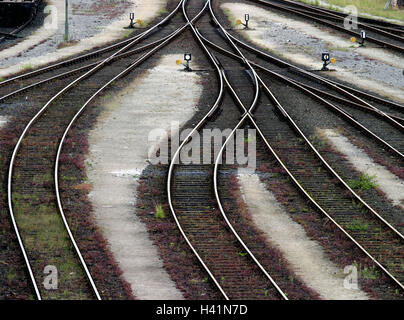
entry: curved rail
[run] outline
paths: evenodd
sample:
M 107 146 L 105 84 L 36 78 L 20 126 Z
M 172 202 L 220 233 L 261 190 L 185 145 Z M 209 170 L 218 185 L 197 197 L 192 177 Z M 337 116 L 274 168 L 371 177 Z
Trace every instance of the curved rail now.
M 138 66 L 149 58 L 155 53 L 170 42 L 173 38 L 180 34 L 188 26 L 184 24 L 184 26 L 178 29 L 168 36 L 163 39 L 165 41 L 158 40 L 159 44 L 151 50 L 135 61 L 128 67 L 105 84 L 99 89 L 88 99 L 74 116 L 66 128 L 60 141 L 58 147 L 55 161 L 54 176 L 55 190 L 57 201 L 59 211 L 61 215 L 66 228 L 73 243 L 77 252 L 78 252 L 80 259 L 85 267 L 86 272 L 91 282 L 95 286 L 95 285 L 91 278 L 90 272 L 88 270 L 86 266 L 83 258 L 71 232 L 64 213 L 63 206 L 61 199 L 59 185 L 59 168 L 60 156 L 67 136 L 70 130 L 73 125 L 88 106 L 97 96 L 113 83 L 127 74 L 136 67 Z M 193 19 L 196 19 L 200 16 L 198 16 Z
M 332 110 L 333 110 L 343 117 L 345 119 L 373 138 L 374 140 L 382 145 L 394 154 L 400 157 L 400 158 L 404 158 L 403 154 L 387 142 L 381 138 L 354 118 L 348 113 L 342 109 L 334 105 L 317 94 L 312 89 L 319 91 L 318 89 L 313 88 L 291 79 L 285 76 L 274 71 L 268 69 L 254 62 L 250 61 L 250 64 L 254 67 L 291 85 L 297 88 L 325 105 Z M 204 37 L 205 36 L 200 35 L 203 40 L 210 46 L 216 50 L 221 52 L 226 55 L 235 59 L 243 61 L 243 58 L 215 44 Z M 381 116 L 380 114 L 372 109 L 365 109 L 373 112 L 377 116 Z M 361 105 L 355 105 L 356 107 L 361 108 L 366 108 Z M 347 100 L 343 100 L 350 104 L 354 103 Z M 401 121 L 401 119 L 396 118 L 397 121 Z
M 244 113 L 243 117 L 232 131 L 221 148 L 215 161 L 214 172 L 214 189 L 216 200 L 222 215 L 228 226 L 239 242 L 260 269 L 269 280 L 284 300 L 289 300 L 285 294 L 265 269 L 238 234 L 229 220 L 223 208 L 219 194 L 217 184 L 217 169 L 222 156 L 222 154 L 227 144 L 233 136 L 236 131 L 244 122 L 257 105 L 260 90 L 257 75 L 250 63 L 241 52 L 228 35 L 227 32 L 219 22 L 216 17 L 213 11 L 211 0 L 208 0 L 211 17 L 226 37 L 233 47 L 239 54 L 243 61 L 253 74 L 254 83 L 256 90 L 254 99 L 248 110 L 246 108 L 241 101 L 232 87 L 227 78 L 223 69 L 221 70 L 223 78 L 225 81 L 227 86 L 235 98 L 243 109 Z
M 351 189 L 348 185 L 338 174 L 326 161 L 317 150 L 310 142 L 306 137 L 305 139 L 310 147 L 319 159 L 327 168 L 358 201 L 367 208 L 370 212 L 387 226 L 398 236 L 404 241 L 404 235 L 402 234 L 393 226 L 387 221 L 359 196 L 355 191 Z M 319 97 L 318 98 L 325 102 L 327 102 L 323 98 Z M 223 27 L 222 32 L 228 33 Z M 278 101 L 276 101 L 276 105 L 280 105 Z M 241 57 L 245 60 L 245 57 Z M 214 14 L 213 11 L 212 9 L 212 14 Z M 223 51 L 225 50 L 221 48 Z M 354 119 L 351 120 L 355 121 Z
M 275 0 L 282 3 L 283 3 L 287 6 L 292 6 L 294 10 L 304 13 L 311 16 L 322 18 L 330 19 L 339 22 L 343 23 L 345 18 L 349 15 L 338 15 L 331 11 L 324 10 L 321 8 L 311 6 L 309 7 L 303 4 L 294 1 L 284 0 Z M 391 30 L 387 31 L 379 26 L 372 25 L 371 22 L 365 23 L 360 22 L 361 19 L 358 16 L 357 26 L 363 29 L 367 29 L 379 34 L 398 41 L 404 41 L 404 37 L 391 32 Z M 404 32 L 404 29 L 395 29 L 394 32 Z
M 89 53 L 81 55 L 77 57 L 73 58 L 48 66 L 29 72 L 10 78 L 0 82 L 0 87 L 5 85 L 16 80 L 19 80 L 27 78 L 52 70 L 62 67 L 84 60 L 94 57 L 99 55 L 122 47 L 146 36 L 165 24 L 177 13 L 181 6 L 182 0 L 180 0 L 175 8 L 161 21 L 155 25 L 143 32 L 133 37 L 119 42 L 101 49 L 95 50 Z
M 247 118 L 251 121 L 265 143 L 277 160 L 285 170 L 293 181 L 312 203 L 324 214 L 351 240 L 375 263 L 382 269 L 384 273 L 388 275 L 395 283 L 399 285 L 401 289 L 404 289 L 404 285 L 398 280 L 380 263 L 365 249 L 347 232 L 312 198 L 297 180 L 285 165 L 273 149 L 256 123 L 250 112 L 251 108 L 247 111 L 233 90 L 233 95 L 235 95 L 236 99 L 246 112 L 239 124 L 231 133 L 233 135 L 235 131 Z M 259 76 L 257 76 L 261 84 L 276 106 L 287 119 L 293 127 L 304 140 L 309 147 L 333 175 L 342 183 L 344 187 L 374 215 L 380 220 L 402 240 L 404 239 L 404 236 L 399 232 L 389 223 L 375 211 L 350 188 L 346 183 L 331 167 L 311 143 L 275 97 Z M 225 147 L 225 145 L 223 145 L 220 151 L 215 164 L 214 178 L 215 184 L 215 192 L 218 202 L 220 202 L 217 185 L 217 173 L 219 161 Z M 229 140 L 229 137 L 225 143 L 226 145 Z
M 355 31 L 349 30 L 343 27 L 330 22 L 321 18 L 316 17 L 307 13 L 302 12 L 286 6 L 278 5 L 274 3 L 261 0 L 248 0 L 250 1 L 261 4 L 265 6 L 274 8 L 283 11 L 290 13 L 306 18 L 335 29 L 342 32 L 358 37 L 360 37 L 360 33 Z M 367 41 L 372 42 L 383 47 L 389 48 L 401 53 L 404 53 L 404 47 L 388 42 L 369 36 L 367 36 Z
M 40 85 L 50 82 L 54 80 L 59 79 L 73 75 L 82 71 L 88 70 L 100 63 L 102 61 L 97 61 L 88 65 L 77 68 L 49 78 L 42 80 L 27 86 L 14 91 L 0 98 L 0 102 L 6 99 L 28 90 Z M 171 36 L 169 35 L 165 37 L 155 41 L 151 43 L 118 55 L 111 60 L 111 62 L 115 61 L 122 58 L 141 52 L 149 48 L 157 45 L 165 40 Z
M 214 170 L 214 190 L 216 199 L 221 213 L 227 224 L 239 242 L 261 270 L 270 281 L 277 291 L 281 296 L 285 300 L 289 300 L 286 295 L 261 264 L 245 243 L 241 238 L 229 220 L 224 210 L 219 193 L 218 188 L 218 167 L 221 161 L 222 156 L 225 148 L 234 135 L 237 129 L 241 127 L 244 122 L 251 116 L 251 113 L 255 106 L 251 106 L 248 111 L 237 95 L 235 91 L 229 82 L 225 74 L 224 70 L 222 70 L 223 76 L 225 80 L 227 86 L 232 94 L 244 111 L 244 115 L 237 125 L 234 128 L 229 135 L 219 151 L 219 152 L 215 161 Z
M 176 161 L 179 156 L 181 150 L 185 145 L 191 138 L 195 132 L 206 123 L 210 116 L 218 107 L 223 95 L 223 80 L 220 71 L 219 67 L 215 58 L 210 53 L 207 49 L 203 43 L 201 47 L 203 47 L 207 53 L 211 61 L 217 70 L 220 82 L 220 89 L 217 97 L 215 102 L 207 114 L 203 117 L 182 142 L 173 155 L 169 166 L 167 182 L 167 194 L 169 207 L 174 219 L 177 226 L 181 234 L 192 251 L 198 260 L 221 293 L 226 300 L 229 300 L 229 298 L 219 283 L 198 253 L 186 235 L 179 221 L 174 208 L 172 200 L 171 189 L 171 184 L 174 167 Z M 183 10 L 183 14 L 193 32 L 195 29 L 188 16 L 186 12 L 185 6 L 186 0 L 184 0 L 182 8 Z M 203 11 L 205 11 L 207 7 L 208 3 L 206 1 Z M 198 35 L 194 32 L 195 36 L 198 37 Z
M 37 299 L 41 301 L 41 296 L 24 246 L 15 218 L 12 194 L 12 181 L 14 165 L 16 157 L 22 142 L 28 131 L 36 121 L 48 108 L 56 99 L 82 80 L 93 74 L 110 62 L 118 55 L 124 52 L 139 41 L 143 37 L 152 31 L 155 27 L 152 27 L 141 36 L 132 41 L 116 52 L 102 61 L 90 70 L 73 81 L 60 91 L 47 102 L 29 122 L 24 129 L 22 134 L 20 136 L 13 151 L 9 166 L 7 186 L 8 205 L 11 218 L 15 233 L 26 264 L 31 281 L 32 282 Z M 80 258 L 83 267 L 86 271 L 87 275 L 89 275 L 87 267 L 82 259 L 82 258 L 77 246 L 75 246 L 76 252 Z M 100 299 L 97 289 L 90 278 L 89 279 L 93 290 L 98 299 Z M 182 3 L 185 0 L 180 0 L 177 10 Z M 68 230 L 70 236 L 71 234 Z
M 273 62 L 292 69 L 299 73 L 303 74 L 311 78 L 319 81 L 323 84 L 352 99 L 358 103 L 372 109 L 379 114 L 387 119 L 398 128 L 404 132 L 404 125 L 400 123 L 394 119 L 388 114 L 369 103 L 349 92 L 348 87 L 339 84 L 334 81 L 325 78 L 317 75 L 293 65 L 289 63 L 274 57 L 266 53 L 261 51 L 242 41 L 229 34 L 229 37 L 233 39 L 233 40 L 254 53 L 258 54 L 262 57 L 269 59 Z M 366 93 L 360 91 L 355 89 L 351 89 L 357 91 L 366 96 Z M 384 102 L 384 103 L 388 104 L 391 102 L 378 98 Z M 399 109 L 404 109 L 404 107 L 399 105 Z

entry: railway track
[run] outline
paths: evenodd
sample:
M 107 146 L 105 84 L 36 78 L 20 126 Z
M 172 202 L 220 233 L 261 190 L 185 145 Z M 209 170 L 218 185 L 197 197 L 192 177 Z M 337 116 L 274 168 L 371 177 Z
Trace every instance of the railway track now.
M 404 25 L 396 24 L 384 20 L 380 20 L 358 16 L 357 18 L 359 22 L 383 30 L 392 32 L 398 34 L 404 34 Z M 332 17 L 336 17 L 334 16 L 345 18 L 349 18 L 349 14 L 342 12 L 317 6 L 307 4 L 299 2 L 285 1 L 286 4 L 290 3 L 298 8 L 320 13 L 323 13 Z
M 228 33 L 221 25 L 214 12 L 211 0 L 205 3 L 203 9 L 186 7 L 193 0 L 181 0 L 175 9 L 161 25 L 166 24 L 180 8 L 187 21 L 186 25 L 169 34 L 142 46 L 129 50 L 153 31 L 147 31 L 111 47 L 4 81 L 0 85 L 10 85 L 37 75 L 45 76 L 11 92 L 4 92 L 0 101 L 54 80 L 66 78 L 68 83 L 46 103 L 31 120 L 18 140 L 11 159 L 8 181 L 9 208 L 22 251 L 38 298 L 42 298 L 35 275 L 42 272 L 42 261 L 54 248 L 27 253 L 18 225 L 17 215 L 29 222 L 38 205 L 38 199 L 47 199 L 43 214 L 52 219 L 60 214 L 75 251 L 64 249 L 64 255 L 76 255 L 82 267 L 72 285 L 73 297 L 88 298 L 92 296 L 101 298 L 65 216 L 59 188 L 59 171 L 60 155 L 69 132 L 75 122 L 94 99 L 109 86 L 142 63 L 184 30 L 189 27 L 217 71 L 220 86 L 218 96 L 215 103 L 175 152 L 168 171 L 167 191 L 170 209 L 179 229 L 189 246 L 224 298 L 229 299 L 289 299 L 284 290 L 285 283 L 278 283 L 279 276 L 267 271 L 269 267 L 256 258 L 256 252 L 240 236 L 228 218 L 222 204 L 219 187 L 220 158 L 230 138 L 227 139 L 213 165 L 192 165 L 176 164 L 176 160 L 195 132 L 207 127 L 225 129 L 227 124 L 235 130 L 248 123 L 255 128 L 271 153 L 287 172 L 291 179 L 316 208 L 328 218 L 402 289 L 404 280 L 401 265 L 403 249 L 402 235 L 348 187 L 341 178 L 336 185 L 334 180 L 338 175 L 321 156 L 272 93 L 264 81 L 264 74 L 258 74 L 256 70 L 303 88 L 318 99 L 331 98 L 329 94 L 317 95 L 321 90 L 282 75 L 250 60 L 245 52 L 259 53 L 260 57 L 279 63 L 276 59 L 260 52 Z M 355 89 L 344 87 L 327 79 L 316 76 L 315 80 L 339 90 L 334 99 L 348 105 L 347 100 L 340 95 L 355 97 L 352 108 L 374 114 L 401 130 L 401 105 L 360 92 L 361 96 L 380 102 L 389 112 L 384 112 L 354 95 Z M 367 221 L 369 229 L 364 232 L 347 232 L 347 227 L 355 220 Z M 258 97 L 261 91 L 286 122 L 264 108 Z M 50 76 L 44 73 L 67 67 L 74 63 L 85 61 L 85 65 Z M 220 33 L 212 31 L 202 16 L 208 10 Z M 295 158 L 289 158 L 290 145 L 278 140 L 278 134 L 295 146 L 296 152 Z M 88 59 L 114 50 L 118 50 L 106 58 L 88 64 Z M 215 117 L 219 110 L 229 118 L 227 123 L 215 121 Z M 206 38 L 206 33 L 217 42 L 221 33 L 225 41 L 221 47 Z M 247 87 L 248 76 L 243 75 L 243 68 L 249 69 L 254 82 Z M 212 195 L 216 199 L 221 217 L 210 206 Z M 312 293 L 302 287 L 301 297 L 313 297 Z M 193 25 L 201 17 L 204 27 L 199 29 Z M 49 132 L 49 118 L 58 126 Z M 308 73 L 293 67 L 293 71 L 308 77 Z M 390 151 L 401 158 L 400 151 L 391 146 Z M 149 50 L 134 61 L 132 55 L 137 54 Z M 329 192 L 325 198 L 322 191 L 325 184 Z M 92 85 L 94 79 L 103 86 L 97 88 Z M 27 235 L 26 242 L 31 242 L 35 235 Z M 240 67 L 233 67 L 235 60 L 242 62 Z M 389 144 L 380 138 L 379 142 L 388 148 Z M 231 83 L 230 78 L 247 80 Z M 32 198 L 19 197 L 25 193 L 30 193 Z M 350 196 L 342 197 L 346 190 L 350 192 Z M 225 85 L 231 95 L 225 96 Z M 214 47 L 215 55 L 206 47 Z M 78 79 L 69 79 L 79 73 Z M 237 111 L 241 111 L 241 121 L 238 116 Z M 187 17 L 192 12 L 192 21 Z M 24 200 L 23 206 L 17 201 Z
M 403 235 L 379 215 L 353 192 L 324 159 L 307 138 L 272 93 L 260 77 L 256 74 L 257 87 L 259 81 L 268 97 L 287 122 L 279 121 L 279 116 L 273 116 L 273 123 L 268 121 L 267 110 L 258 108 L 253 117 L 251 113 L 255 106 L 251 106 L 248 111 L 244 106 L 245 114 L 233 131 L 240 126 L 248 118 L 257 130 L 269 149 L 288 173 L 290 177 L 307 197 L 342 231 L 364 251 L 371 259 L 403 289 L 403 271 L 401 270 Z M 359 230 L 347 232 L 348 225 L 354 221 L 364 221 L 369 222 L 367 231 Z M 219 154 L 215 166 L 215 181 L 217 185 L 218 164 L 221 154 Z M 346 200 L 340 197 L 344 192 L 347 188 L 351 194 Z M 244 56 L 240 55 L 254 74 L 255 71 Z M 217 20 L 216 21 L 223 33 L 227 33 Z M 311 156 L 307 152 L 307 145 L 312 150 Z M 322 166 L 327 170 L 319 171 L 317 166 Z M 216 187 L 217 200 L 220 204 L 220 198 Z M 336 177 L 340 181 L 340 186 L 334 182 Z M 290 145 L 285 141 L 292 141 L 293 152 Z M 274 143 L 278 145 L 278 149 L 272 147 Z M 292 151 L 298 158 L 291 157 Z M 364 214 L 363 205 L 368 211 Z M 361 204 L 351 202 L 353 199 Z M 225 147 L 224 144 L 221 151 L 222 154 Z M 325 194 L 324 190 L 332 191 Z M 391 256 L 385 251 L 390 250 Z M 236 100 L 242 105 L 241 100 Z M 340 190 L 334 189 L 341 186 Z M 374 244 L 379 242 L 378 247 Z M 222 214 L 225 214 L 222 207 Z M 211 47 L 215 47 L 211 42 Z
M 327 12 L 317 8 L 304 6 L 297 2 L 285 0 L 249 0 L 255 3 L 297 16 L 307 19 L 334 29 L 338 31 L 349 35 L 354 36 L 358 39 L 360 39 L 360 30 L 356 31 L 344 27 L 345 18 L 330 12 Z M 358 22 L 357 27 L 367 31 L 366 40 L 378 46 L 390 49 L 400 53 L 404 53 L 404 38 L 401 32 L 398 34 L 389 30 L 388 31 L 378 26 L 373 26 L 368 22 L 366 23 Z
M 215 122 L 211 117 L 221 104 L 229 106 L 228 98 L 224 97 L 223 82 L 223 76 L 216 57 L 211 55 L 199 37 L 193 25 L 190 25 L 196 38 L 217 70 L 220 85 L 220 89 L 216 101 L 211 108 L 192 130 L 174 153 L 169 167 L 167 185 L 168 200 L 171 212 L 180 231 L 187 243 L 198 259 L 201 264 L 225 299 L 287 299 L 287 297 L 265 269 L 249 250 L 234 230 L 228 230 L 222 227 L 225 220 L 217 218 L 214 208 L 210 207 L 212 200 L 211 174 L 213 167 L 209 165 L 175 164 L 181 151 L 194 135 L 203 128 L 218 127 L 224 129 L 223 124 Z M 183 1 L 183 13 L 187 21 L 190 21 L 186 7 L 188 1 Z M 244 78 L 237 69 L 233 67 L 232 74 Z M 256 100 L 256 95 L 249 92 L 245 98 Z M 226 112 L 229 121 L 234 123 L 234 111 L 232 116 Z M 249 254 L 247 258 L 239 253 L 247 249 Z M 210 4 L 209 0 L 205 4 L 205 9 Z
M 68 261 L 74 261 L 76 255 L 82 270 L 75 268 L 72 277 L 62 273 L 61 278 L 63 285 L 58 289 L 69 293 L 63 298 L 86 299 L 93 297 L 100 299 L 100 295 L 77 245 L 63 210 L 58 181 L 58 166 L 60 153 L 68 131 L 73 123 L 91 100 L 117 79 L 125 75 L 148 58 L 159 49 L 183 31 L 185 27 L 179 28 L 163 41 L 157 43 L 153 48 L 133 62 L 133 57 L 126 57 L 117 61 L 120 63 L 110 63 L 114 57 L 127 50 L 157 26 L 155 26 L 104 60 L 76 79 L 72 80 L 50 99 L 45 104 L 32 118 L 21 134 L 15 147 L 10 161 L 8 181 L 8 198 L 10 214 L 32 283 L 37 298 L 61 298 L 60 291 L 50 292 L 39 288 L 37 279 L 42 272 L 43 265 L 47 260 L 64 269 Z M 34 212 L 38 212 L 36 219 L 45 220 L 38 224 L 47 223 L 52 223 L 47 233 L 39 235 L 36 224 L 29 223 Z M 56 167 L 54 174 L 55 180 L 53 189 L 51 178 L 54 163 Z M 60 230 L 59 213 L 62 219 L 65 231 Z M 98 91 L 94 83 L 106 83 Z M 61 142 L 55 147 L 59 136 L 63 136 Z M 50 130 L 49 123 L 58 124 Z M 75 250 L 70 250 L 69 240 Z M 111 74 L 117 74 L 111 81 Z M 41 210 L 35 210 L 39 203 Z M 46 240 L 38 242 L 37 238 Z M 67 231 L 68 237 L 63 234 Z M 67 126 L 66 132 L 62 130 Z M 69 119 L 74 119 L 69 124 Z M 63 237 L 59 242 L 58 237 Z M 91 99 L 85 99 L 90 95 Z

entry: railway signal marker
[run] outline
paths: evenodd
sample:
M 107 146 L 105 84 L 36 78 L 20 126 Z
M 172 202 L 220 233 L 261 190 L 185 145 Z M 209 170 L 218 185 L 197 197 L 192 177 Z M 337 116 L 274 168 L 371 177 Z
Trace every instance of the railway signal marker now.
M 126 26 L 125 29 L 134 29 L 135 27 L 134 25 L 136 24 L 141 25 L 142 21 L 139 19 L 138 18 L 135 22 L 134 19 L 135 15 L 134 14 L 132 11 L 129 15 L 130 20 L 130 24 L 127 28 Z
M 128 28 L 133 29 L 134 27 L 134 14 L 133 12 L 129 14 L 130 20 L 130 24 Z
M 331 63 L 334 64 L 336 61 L 336 59 L 330 57 L 330 53 L 328 52 L 323 52 L 321 57 L 323 62 L 323 66 L 321 70 L 322 71 L 327 71 L 329 70 L 327 66 Z
M 244 19 L 245 19 L 245 23 L 243 23 L 240 19 L 236 20 L 236 25 L 240 25 L 241 24 L 245 26 L 245 29 L 248 29 L 248 23 L 250 19 L 249 14 L 245 14 Z
M 361 38 L 360 46 L 364 46 L 364 44 L 366 37 L 366 32 L 365 30 L 361 30 L 360 34 Z
M 189 63 L 192 59 L 192 57 L 191 53 L 185 53 L 184 55 L 184 59 L 185 63 L 180 60 L 176 60 L 176 64 L 178 65 L 182 65 L 184 66 L 186 71 L 191 71 L 193 70 L 189 67 Z

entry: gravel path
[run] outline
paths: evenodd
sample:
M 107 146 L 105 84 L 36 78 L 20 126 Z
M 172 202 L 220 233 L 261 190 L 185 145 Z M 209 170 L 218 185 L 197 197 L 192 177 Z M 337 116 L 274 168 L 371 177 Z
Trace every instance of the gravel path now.
M 165 7 L 167 0 L 122 0 L 117 4 L 111 4 L 111 0 L 100 0 L 96 2 L 89 0 L 71 0 L 69 22 L 70 40 L 74 41 L 71 46 L 58 48 L 63 41 L 65 21 L 63 1 L 48 0 L 48 5 L 53 6 L 56 20 L 55 29 L 52 25 L 51 15 L 47 17 L 43 26 L 23 41 L 7 49 L 0 51 L 0 76 L 4 77 L 22 70 L 47 64 L 71 56 L 98 46 L 104 45 L 112 41 L 124 37 L 129 31 L 124 29 L 129 23 L 128 12 L 136 12 L 136 19 L 140 18 L 145 23 L 157 15 L 159 10 Z
M 305 0 L 300 2 L 310 2 L 314 5 L 318 5 L 327 9 L 331 9 L 340 11 L 344 12 L 344 7 L 333 4 L 329 4 L 327 1 L 321 0 Z M 404 25 L 404 21 L 403 20 L 391 19 L 384 17 L 372 15 L 368 13 L 360 11 L 359 10 L 359 15 L 368 18 L 370 18 L 378 20 L 382 20 L 397 24 L 401 24 Z
M 131 284 L 134 295 L 140 299 L 182 299 L 182 294 L 176 287 L 163 267 L 156 248 L 149 239 L 147 228 L 134 213 L 136 200 L 134 193 L 138 184 L 138 177 L 147 165 L 148 151 L 155 147 L 148 142 L 149 134 L 153 129 L 169 129 L 172 121 L 179 121 L 181 125 L 193 116 L 196 110 L 195 106 L 202 91 L 197 74 L 183 72 L 175 63 L 176 59 L 181 59 L 181 55 L 167 55 L 160 60 L 157 66 L 149 71 L 141 78 L 135 80 L 117 96 L 109 97 L 104 105 L 106 109 L 95 129 L 90 134 L 90 153 L 87 163 L 91 163 L 87 168 L 89 178 L 94 188 L 90 195 L 95 211 L 96 218 L 110 244 L 116 260 L 123 271 L 123 277 Z M 182 87 L 181 103 L 178 102 L 177 87 Z M 155 95 L 157 86 L 159 94 Z
M 0 116 L 0 128 L 4 127 L 7 123 L 8 121 L 6 117 L 2 116 Z
M 243 17 L 247 11 L 250 15 L 250 30 L 238 30 L 242 35 L 258 45 L 310 70 L 318 70 L 322 67 L 321 53 L 328 50 L 337 61 L 331 68 L 336 71 L 331 74 L 342 80 L 356 85 L 368 90 L 372 90 L 386 96 L 404 101 L 404 79 L 403 75 L 404 59 L 400 56 L 379 48 L 375 48 L 370 46 L 359 48 L 357 44 L 351 44 L 349 38 L 310 23 L 292 19 L 280 14 L 276 14 L 268 10 L 263 9 L 257 6 L 238 3 L 226 3 L 222 6 L 231 21 Z
M 331 129 L 327 129 L 325 130 L 319 130 L 320 134 L 327 140 L 328 140 L 337 151 L 347 158 L 348 161 L 359 171 L 363 174 L 367 174 L 371 176 L 375 176 L 375 181 L 379 189 L 385 193 L 388 199 L 392 201 L 394 205 L 398 205 L 404 209 L 404 182 L 384 167 L 374 162 L 365 152 L 349 142 L 349 141 L 346 137 Z
M 361 300 L 368 299 L 367 294 L 359 289 L 348 289 L 344 287 L 344 279 L 346 276 L 343 271 L 329 260 L 318 243 L 307 236 L 305 231 L 302 226 L 293 221 L 289 214 L 281 208 L 274 195 L 266 189 L 259 179 L 257 175 L 239 175 L 238 178 L 240 184 L 243 197 L 253 218 L 254 223 L 263 231 L 269 241 L 281 251 L 295 273 L 311 288 L 317 291 L 323 299 L 330 300 Z

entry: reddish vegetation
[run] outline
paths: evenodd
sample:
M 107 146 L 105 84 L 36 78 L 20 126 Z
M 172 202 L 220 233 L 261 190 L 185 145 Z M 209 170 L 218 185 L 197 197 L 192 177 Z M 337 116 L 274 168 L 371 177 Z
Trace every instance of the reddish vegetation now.
M 104 17 L 109 20 L 117 17 L 121 15 L 125 12 L 127 12 L 127 9 L 131 7 L 131 3 L 127 1 L 120 1 L 119 6 L 113 1 L 107 0 L 99 0 L 94 2 L 89 6 L 78 4 L 73 4 L 73 12 L 77 15 L 82 11 L 86 12 L 87 11 L 89 15 L 95 15 Z
M 165 176 L 160 175 L 160 180 L 158 174 L 147 175 L 143 174 L 139 181 L 139 185 L 137 189 L 137 196 L 136 213 L 146 225 L 151 239 L 158 248 L 159 254 L 162 258 L 164 267 L 167 271 L 173 281 L 175 281 L 177 288 L 181 290 L 186 299 L 200 300 L 201 299 L 216 299 L 220 298 L 217 291 L 210 282 L 206 273 L 199 267 L 199 263 L 181 235 L 170 212 L 164 192 L 165 188 Z M 156 204 L 162 204 L 163 209 L 166 217 L 163 219 L 156 218 L 154 214 Z M 152 167 L 160 171 L 163 167 Z M 163 170 L 165 174 L 167 170 Z
M 8 209 L 7 200 L 6 184 L 9 158 L 17 139 L 17 128 L 6 128 L 0 130 L 0 180 L 2 184 L 2 191 L 0 198 L 0 263 L 2 272 L 0 274 L 0 299 L 29 299 L 32 293 L 29 283 L 27 282 L 25 264 L 21 254 L 11 222 Z
M 297 300 L 306 299 L 319 299 L 319 295 L 314 291 L 306 286 L 299 278 L 296 274 L 289 269 L 288 264 L 279 249 L 274 247 L 267 241 L 264 234 L 254 223 L 251 214 L 242 198 L 238 181 L 236 175 L 231 175 L 226 182 L 226 188 L 222 188 L 222 191 L 225 195 L 227 190 L 231 197 L 224 203 L 225 211 L 229 218 L 233 226 L 243 240 L 260 262 L 274 279 L 281 288 L 288 296 L 288 298 Z
M 60 160 L 60 168 L 59 172 L 61 193 L 63 206 L 71 228 L 73 231 L 84 258 L 88 265 L 91 273 L 103 299 L 134 299 L 130 286 L 121 276 L 122 272 L 116 263 L 106 241 L 94 220 L 92 205 L 88 199 L 88 194 L 91 190 L 92 186 L 86 182 L 87 178 L 85 175 L 85 159 L 84 154 L 88 153 L 88 130 L 95 121 L 97 112 L 93 111 L 87 115 L 80 119 L 78 125 L 74 126 L 70 133 L 69 137 L 66 141 Z
M 397 166 L 393 165 L 387 161 L 381 156 L 362 142 L 356 139 L 351 135 L 347 132 L 345 130 L 343 134 L 350 140 L 350 142 L 353 144 L 364 151 L 369 157 L 373 159 L 374 162 L 379 164 L 385 167 L 391 172 L 402 179 L 404 179 L 404 167 L 402 166 Z
M 309 201 L 302 201 L 294 186 L 290 181 L 289 177 L 284 173 L 278 173 L 282 171 L 276 160 L 264 164 L 258 170 L 261 180 L 290 214 L 292 219 L 303 227 L 310 238 L 318 242 L 323 248 L 329 259 L 342 269 L 346 266 L 351 265 L 357 265 L 362 270 L 365 268 L 370 269 L 377 268 L 367 256 L 325 216 L 313 209 Z M 360 287 L 369 294 L 372 299 L 393 299 L 402 298 L 402 296 L 397 294 L 392 288 L 390 280 L 382 273 L 378 270 L 378 275 L 376 279 L 366 279 L 360 276 L 359 281 Z

